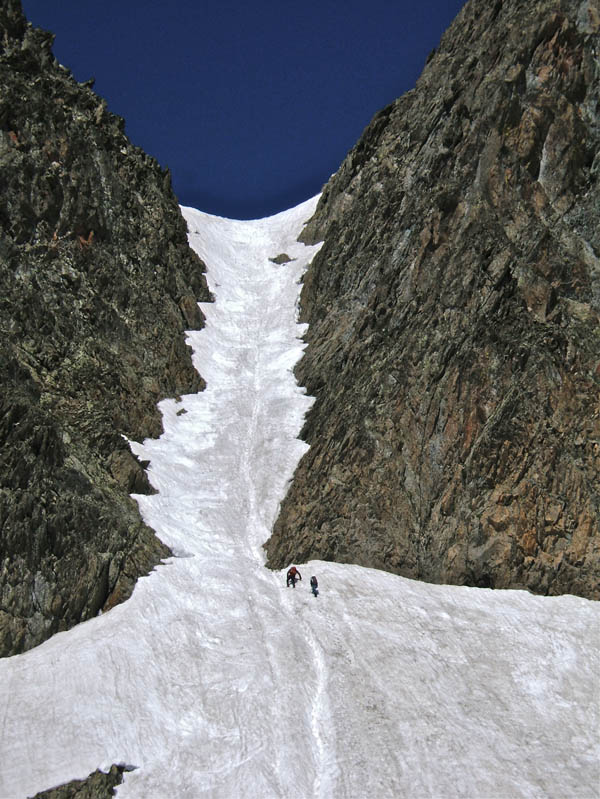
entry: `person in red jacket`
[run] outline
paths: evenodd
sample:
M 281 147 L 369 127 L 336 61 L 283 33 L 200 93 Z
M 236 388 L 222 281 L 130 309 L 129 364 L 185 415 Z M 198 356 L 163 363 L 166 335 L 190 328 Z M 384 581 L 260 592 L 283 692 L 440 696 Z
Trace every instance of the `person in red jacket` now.
M 303 580 L 300 573 L 295 566 L 291 566 L 287 573 L 287 588 L 291 584 L 295 589 L 296 580 Z

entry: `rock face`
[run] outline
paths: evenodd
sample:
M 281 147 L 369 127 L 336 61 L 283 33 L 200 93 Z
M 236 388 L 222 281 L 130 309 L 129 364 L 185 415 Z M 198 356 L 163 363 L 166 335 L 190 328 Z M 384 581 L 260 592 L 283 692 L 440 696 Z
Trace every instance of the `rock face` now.
M 37 793 L 32 799 L 108 799 L 115 796 L 114 788 L 123 782 L 123 771 L 133 770 L 123 766 L 113 765 L 107 773 L 98 770 L 83 780 L 75 780 L 58 787 Z
M 298 469 L 267 548 L 270 566 L 316 558 L 358 563 L 429 581 L 600 597 L 600 195 L 597 182 L 600 169 L 600 12 L 594 0 L 469 0 L 431 57 L 415 89 L 378 114 L 324 191 L 306 239 L 326 242 L 307 273 L 301 299 L 302 320 L 309 323 L 307 352 L 296 371 L 300 382 L 317 398 L 302 434 L 311 446 Z
M 108 112 L 105 103 L 87 84 L 80 84 L 51 56 L 52 35 L 27 25 L 18 0 L 7 0 L 0 10 L 0 229 L 0 556 L 0 655 L 16 654 L 128 597 L 138 576 L 150 571 L 168 552 L 142 522 L 135 503 L 128 495 L 150 490 L 142 467 L 131 454 L 122 435 L 135 439 L 161 434 L 161 419 L 155 405 L 160 398 L 198 390 L 201 382 L 193 367 L 182 331 L 203 325 L 196 300 L 209 300 L 201 262 L 187 246 L 186 227 L 170 185 L 169 175 L 125 137 L 122 120 Z

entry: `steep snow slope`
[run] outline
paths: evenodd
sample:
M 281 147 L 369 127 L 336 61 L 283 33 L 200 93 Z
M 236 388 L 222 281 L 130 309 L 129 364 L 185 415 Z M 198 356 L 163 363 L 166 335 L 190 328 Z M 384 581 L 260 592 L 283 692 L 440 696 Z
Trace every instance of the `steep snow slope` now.
M 330 563 L 299 564 L 305 579 L 294 589 L 285 588 L 285 575 L 265 570 L 262 549 L 304 444 L 295 439 L 311 400 L 297 387 L 291 369 L 303 350 L 295 311 L 300 275 L 317 248 L 296 243 L 297 235 L 316 204 L 313 200 L 269 219 L 237 223 L 184 209 L 192 245 L 206 262 L 215 304 L 203 306 L 208 325 L 189 337 L 208 387 L 204 393 L 161 403 L 166 433 L 158 440 L 131 444 L 136 453 L 151 461 L 150 478 L 160 493 L 138 498 L 144 518 L 177 556 L 139 583 L 130 601 L 22 655 L 0 662 L 0 797 L 15 799 L 118 762 L 136 766 L 118 790 L 118 797 L 340 797 L 594 797 L 598 790 L 598 605 L 585 600 L 420 584 L 375 571 Z M 311 572 L 318 575 L 322 594 L 315 600 L 307 588 Z M 267 260 L 284 251 L 296 260 L 279 267 Z

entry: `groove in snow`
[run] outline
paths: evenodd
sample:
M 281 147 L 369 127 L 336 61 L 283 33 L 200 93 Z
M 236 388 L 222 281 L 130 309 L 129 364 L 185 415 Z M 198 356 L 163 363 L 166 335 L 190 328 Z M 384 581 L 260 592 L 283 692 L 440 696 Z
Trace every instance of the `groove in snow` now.
M 184 209 L 192 245 L 206 262 L 215 303 L 203 305 L 207 327 L 189 334 L 195 364 L 208 385 L 201 394 L 163 402 L 164 435 L 131 447 L 150 463 L 149 475 L 159 494 L 137 497 L 144 518 L 178 556 L 140 580 L 129 601 L 21 656 L 0 661 L 0 701 L 5 711 L 0 743 L 0 797 L 23 797 L 118 762 L 134 765 L 117 792 L 122 797 L 303 797 L 354 799 L 358 797 L 593 797 L 598 795 L 599 604 L 573 597 L 547 598 L 516 591 L 494 591 L 421 584 L 377 571 L 332 563 L 300 564 L 305 580 L 294 589 L 285 589 L 285 575 L 265 570 L 262 549 L 293 471 L 306 446 L 296 438 L 312 400 L 296 384 L 291 370 L 303 351 L 296 311 L 301 273 L 318 248 L 301 245 L 295 239 L 315 208 L 316 199 L 264 221 L 235 222 Z M 296 261 L 279 267 L 267 260 L 284 250 Z M 306 577 L 318 574 L 321 594 L 313 599 Z

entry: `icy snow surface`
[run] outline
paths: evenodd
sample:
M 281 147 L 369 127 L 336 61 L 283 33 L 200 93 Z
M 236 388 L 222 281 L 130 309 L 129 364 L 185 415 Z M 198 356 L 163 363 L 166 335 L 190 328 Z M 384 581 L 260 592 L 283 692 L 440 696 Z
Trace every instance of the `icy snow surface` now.
M 265 570 L 262 549 L 304 444 L 295 439 L 311 401 L 296 384 L 291 370 L 303 351 L 296 310 L 301 273 L 318 248 L 296 243 L 297 234 L 314 209 L 316 199 L 267 220 L 236 222 L 184 209 L 192 245 L 205 261 L 216 303 L 203 305 L 207 328 L 189 335 L 196 363 L 208 386 L 202 394 L 161 402 L 165 431 L 160 439 L 132 445 L 135 452 L 151 462 L 149 475 L 159 494 L 138 497 L 143 516 L 177 555 L 138 583 L 131 600 L 23 655 L 0 661 L 0 798 L 18 799 L 117 762 L 135 766 L 117 792 L 120 799 L 319 797 L 323 799 L 379 799 L 383 797 L 501 799 L 524 797 L 587 799 L 599 795 L 598 704 L 599 605 L 576 597 L 547 598 L 516 592 L 427 585 L 355 566 L 316 562 L 299 566 L 305 579 L 294 589 L 285 587 L 285 574 Z M 313 572 L 320 580 L 321 596 L 313 598 L 307 582 Z M 267 260 L 283 251 L 296 260 L 278 267 Z

